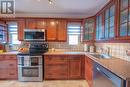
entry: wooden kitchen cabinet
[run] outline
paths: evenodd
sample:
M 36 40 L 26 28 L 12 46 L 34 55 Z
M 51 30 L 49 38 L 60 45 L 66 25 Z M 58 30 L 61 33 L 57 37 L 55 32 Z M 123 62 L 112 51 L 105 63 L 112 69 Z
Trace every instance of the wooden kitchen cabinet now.
M 45 70 L 44 74 L 45 73 L 44 75 L 45 79 L 51 79 L 49 80 L 54 79 L 58 79 L 56 80 L 65 79 L 83 79 L 84 75 L 83 77 L 84 73 L 82 72 L 84 72 L 83 63 L 84 65 L 83 60 L 84 62 L 84 56 L 82 55 L 45 55 L 44 58 L 44 70 L 45 68 L 44 72 Z
M 16 55 L 0 55 L 0 79 L 17 79 L 18 78 L 17 75 L 18 75 L 17 72 L 17 60 Z
M 26 19 L 26 29 L 36 29 L 36 20 L 34 19 Z
M 105 41 L 110 40 L 108 41 L 113 40 L 117 37 L 116 36 L 117 32 L 116 33 L 117 23 L 116 18 L 117 12 L 116 8 L 117 10 L 117 4 L 116 6 L 117 2 L 116 0 L 111 0 L 111 2 L 109 2 L 101 11 L 100 10 L 96 16 L 96 41 Z
M 54 55 L 50 56 L 44 56 L 44 75 L 45 79 L 68 79 L 68 61 L 67 57 L 63 55 L 64 56 L 60 55 L 54 56 L 56 55 L 52 56 Z
M 83 32 L 84 30 L 83 35 L 83 41 L 86 42 L 93 42 L 95 39 L 95 17 L 91 17 L 84 20 L 84 29 Z
M 55 19 L 48 19 L 47 22 L 47 41 L 56 41 L 57 37 L 57 20 Z
M 85 79 L 87 80 L 89 87 L 92 87 L 93 83 L 93 64 L 92 60 L 88 57 L 86 55 L 85 60 Z
M 6 42 L 7 42 L 7 26 L 4 21 L 0 21 L 0 42 L 3 42 L 1 43 Z
M 16 23 L 18 23 L 18 39 L 19 41 L 23 41 L 24 39 L 24 34 L 25 24 L 25 20 L 23 19 L 24 20 L 20 20 Z
M 26 29 L 46 29 L 46 20 L 44 19 L 26 19 Z
M 46 29 L 47 23 L 46 25 L 46 20 L 44 19 L 37 19 L 36 22 L 36 28 L 39 29 Z
M 83 70 L 82 69 L 83 65 L 83 61 L 82 61 L 84 58 L 84 56 L 80 55 L 76 56 L 78 55 L 74 56 L 76 55 L 72 56 L 69 56 L 69 79 L 82 79 L 83 77 Z
M 57 34 L 57 41 L 67 41 L 67 21 L 65 20 L 61 20 L 63 19 L 59 20 L 58 21 Z

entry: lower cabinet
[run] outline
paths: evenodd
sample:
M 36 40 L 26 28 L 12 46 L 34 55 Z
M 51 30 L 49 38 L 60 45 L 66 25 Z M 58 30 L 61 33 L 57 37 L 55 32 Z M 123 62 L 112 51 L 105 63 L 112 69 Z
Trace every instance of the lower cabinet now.
M 83 62 L 85 61 L 81 61 L 84 59 L 84 56 L 69 56 L 68 59 L 69 57 L 68 61 L 69 59 L 69 79 L 82 79 L 83 77 L 83 69 L 84 71 L 83 66 Z
M 17 60 L 15 55 L 0 55 L 0 79 L 17 79 Z
M 81 63 L 84 58 L 81 58 L 84 56 L 80 55 L 68 55 L 70 56 L 66 55 L 45 55 L 44 58 L 44 78 L 50 80 L 54 79 L 58 80 L 62 79 L 60 80 L 65 79 L 83 79 L 83 74 L 82 63 Z
M 89 57 L 85 56 L 85 79 L 87 80 L 89 87 L 92 87 L 93 83 L 93 62 Z

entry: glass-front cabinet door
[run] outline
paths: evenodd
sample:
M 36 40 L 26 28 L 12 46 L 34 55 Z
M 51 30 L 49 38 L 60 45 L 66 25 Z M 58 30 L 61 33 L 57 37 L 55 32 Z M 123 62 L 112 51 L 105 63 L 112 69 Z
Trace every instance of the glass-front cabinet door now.
M 102 25 L 103 21 L 103 15 L 102 14 L 98 16 L 97 15 L 96 22 L 96 40 L 103 40 L 104 39 L 104 35 L 103 24 Z
M 130 0 L 120 0 L 120 24 L 119 28 L 120 26 L 119 31 L 119 35 L 117 36 L 122 37 L 130 37 Z
M 92 18 L 87 18 L 85 21 L 84 30 L 83 34 L 84 34 L 83 40 L 86 41 L 94 41 L 94 36 L 95 22 L 95 17 L 90 17 Z
M 104 10 L 98 15 L 95 17 L 97 17 L 96 20 L 96 40 L 106 40 L 113 39 L 115 36 L 115 4 L 113 3 L 108 6 L 110 7 L 108 7 Z
M 0 23 L 0 43 L 6 43 L 7 39 L 7 30 L 6 26 L 2 24 L 2 26 Z

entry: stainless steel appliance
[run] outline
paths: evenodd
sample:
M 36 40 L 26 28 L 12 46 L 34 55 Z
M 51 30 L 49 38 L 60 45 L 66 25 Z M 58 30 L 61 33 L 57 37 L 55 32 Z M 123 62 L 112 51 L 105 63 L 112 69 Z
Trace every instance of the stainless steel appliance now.
M 43 65 L 42 62 L 43 64 L 42 59 L 43 59 L 42 56 L 35 56 L 21 55 L 23 56 L 19 55 L 18 56 L 18 80 L 21 81 L 42 81 L 43 79 L 43 68 L 42 67 Z
M 94 67 L 93 70 L 94 68 L 93 72 L 94 70 L 93 77 L 93 87 L 125 87 L 124 84 L 125 86 L 124 82 L 125 84 L 124 80 L 112 73 L 100 65 L 96 63 L 94 63 Z
M 18 77 L 19 81 L 42 81 L 43 79 L 43 55 L 42 57 L 43 53 L 46 53 L 44 52 L 48 51 L 48 44 L 44 42 L 45 43 L 34 42 L 32 43 L 30 43 L 30 45 L 29 52 L 27 53 L 18 53 L 17 58 L 18 56 Z
M 24 29 L 24 40 L 27 41 L 45 41 L 46 40 L 45 35 L 46 37 L 45 33 L 45 29 Z

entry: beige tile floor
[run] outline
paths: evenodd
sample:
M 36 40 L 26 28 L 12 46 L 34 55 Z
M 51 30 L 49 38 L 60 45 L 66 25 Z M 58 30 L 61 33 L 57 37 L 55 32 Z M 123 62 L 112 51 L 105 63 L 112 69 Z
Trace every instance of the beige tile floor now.
M 48 80 L 50 81 L 36 82 L 22 82 L 11 80 L 7 80 L 9 81 L 0 81 L 0 87 L 89 87 L 86 81 L 84 80 L 52 80 L 54 81 L 50 80 L 52 81 Z

